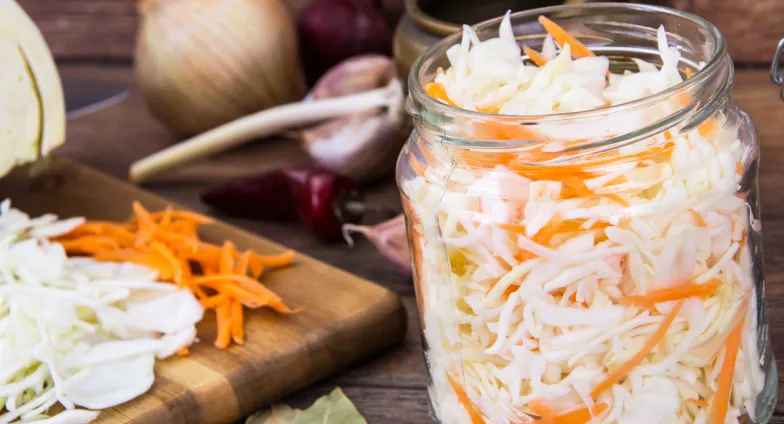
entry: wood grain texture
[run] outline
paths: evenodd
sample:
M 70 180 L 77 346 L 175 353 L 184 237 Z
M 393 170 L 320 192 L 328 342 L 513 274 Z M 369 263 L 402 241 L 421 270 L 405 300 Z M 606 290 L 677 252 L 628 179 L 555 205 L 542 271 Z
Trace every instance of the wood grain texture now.
M 229 423 L 247 415 L 260 407 L 308 385 L 369 355 L 377 353 L 399 342 L 402 338 L 406 324 L 400 299 L 391 291 L 304 255 L 297 255 L 294 265 L 265 273 L 263 283 L 281 296 L 288 305 L 307 308 L 302 312 L 285 317 L 268 310 L 247 311 L 245 324 L 246 340 L 245 345 L 219 350 L 211 346 L 216 334 L 215 320 L 210 312 L 198 327 L 201 342 L 193 346 L 189 357 L 175 357 L 156 363 L 156 382 L 147 394 L 100 415 L 98 424 L 128 423 L 160 424 L 169 423 Z M 62 217 L 79 216 L 104 220 L 125 220 L 131 213 L 131 202 L 139 199 L 149 210 L 162 210 L 169 201 L 69 161 L 61 159 L 52 163 L 43 175 L 30 179 L 28 169 L 20 169 L 0 182 L 0 197 L 13 199 L 14 205 L 34 215 L 50 212 Z M 232 226 L 219 222 L 205 227 L 200 233 L 205 240 L 216 243 L 232 239 L 240 249 L 251 248 L 262 253 L 283 252 L 283 247 Z
M 784 0 L 673 0 L 673 6 L 679 9 L 684 10 L 702 17 L 714 24 L 726 38 L 729 53 L 735 63 L 771 63 L 777 44 L 784 36 L 784 27 L 782 23 L 784 16 Z
M 132 59 L 139 20 L 135 5 L 137 0 L 21 0 L 22 6 L 40 28 L 56 58 L 63 60 L 76 59 L 119 60 L 126 61 Z M 313 0 L 283 0 L 293 15 Z
M 383 285 L 399 294 L 407 310 L 408 328 L 403 345 L 383 355 L 362 362 L 283 399 L 285 403 L 303 407 L 340 385 L 371 424 L 423 424 L 432 422 L 428 416 L 426 387 L 428 378 L 423 356 L 411 278 L 399 274 L 368 242 L 360 239 L 353 249 L 341 243 L 322 244 L 296 223 L 280 224 L 224 218 L 228 222 L 308 254 L 318 259 Z M 764 252 L 769 298 L 769 317 L 774 348 L 779 361 L 784 361 L 784 119 L 784 103 L 779 99 L 777 86 L 772 85 L 765 70 L 738 70 L 732 96 L 750 113 L 757 125 L 762 145 L 760 184 L 763 217 Z M 118 176 L 125 175 L 130 162 L 176 140 L 147 114 L 136 92 L 125 102 L 106 110 L 69 122 L 67 145 L 58 153 L 76 158 Z M 210 213 L 198 200 L 198 191 L 208 183 L 236 174 L 307 160 L 295 144 L 284 140 L 261 141 L 245 150 L 232 152 L 178 169 L 149 187 L 155 192 L 198 211 Z M 80 66 L 63 68 L 64 76 L 85 76 L 110 79 L 132 86 L 131 69 Z M 399 198 L 395 184 L 389 180 L 367 188 L 370 203 L 384 209 L 400 211 Z M 784 403 L 779 403 L 772 424 L 784 424 Z M 368 217 L 368 223 L 385 219 L 379 214 Z M 780 382 L 780 400 L 784 399 L 784 383 Z
M 23 7 L 39 26 L 57 59 L 132 60 L 138 19 L 133 0 L 22 0 Z M 784 10 L 784 0 L 673 0 L 674 7 L 702 16 L 716 25 L 727 38 L 730 53 L 736 63 L 770 63 L 777 41 L 784 37 L 784 28 L 781 23 Z M 314 0 L 284 0 L 294 16 L 305 6 Z M 400 9 L 400 0 L 382 0 L 390 10 Z

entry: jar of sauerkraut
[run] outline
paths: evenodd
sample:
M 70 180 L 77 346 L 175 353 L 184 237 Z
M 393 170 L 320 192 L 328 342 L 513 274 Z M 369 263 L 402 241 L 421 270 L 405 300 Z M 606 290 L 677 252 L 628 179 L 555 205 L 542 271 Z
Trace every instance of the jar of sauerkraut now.
M 759 145 L 753 121 L 729 96 L 733 81 L 733 66 L 717 28 L 697 16 L 664 8 L 628 4 L 555 7 L 513 14 L 469 28 L 441 42 L 419 58 L 410 75 L 407 108 L 416 126 L 398 161 L 398 179 L 404 205 L 427 363 L 431 379 L 429 390 L 434 420 L 445 424 L 516 423 L 709 423 L 768 422 L 776 402 L 777 380 L 766 317 L 757 184 Z

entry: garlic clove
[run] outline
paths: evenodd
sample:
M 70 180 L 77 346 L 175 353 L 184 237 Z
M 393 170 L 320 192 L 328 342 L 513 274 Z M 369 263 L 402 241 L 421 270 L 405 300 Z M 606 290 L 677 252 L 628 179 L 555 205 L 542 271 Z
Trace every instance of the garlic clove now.
M 335 67 L 321 78 L 308 96 L 307 100 L 316 100 L 363 92 L 394 84 L 396 81 L 399 86 L 391 90 L 392 95 L 384 108 L 374 108 L 362 113 L 332 119 L 303 130 L 301 136 L 306 149 L 312 158 L 321 165 L 336 173 L 361 181 L 367 181 L 387 174 L 393 170 L 397 155 L 410 131 L 411 125 L 403 109 L 404 94 L 402 87 L 396 77 L 396 69 L 394 63 L 390 58 L 379 55 L 362 55 L 347 60 Z
M 343 234 L 344 238 L 350 246 L 355 245 L 350 233 L 361 233 L 377 248 L 379 252 L 392 262 L 404 275 L 411 275 L 412 270 L 409 253 L 409 249 L 405 219 L 405 215 L 401 214 L 396 217 L 389 220 L 373 226 L 367 226 L 348 224 L 343 224 Z

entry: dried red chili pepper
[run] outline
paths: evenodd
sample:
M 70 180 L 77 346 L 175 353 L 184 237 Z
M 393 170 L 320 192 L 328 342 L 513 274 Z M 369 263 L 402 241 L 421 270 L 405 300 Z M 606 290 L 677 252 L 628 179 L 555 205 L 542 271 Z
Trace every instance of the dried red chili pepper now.
M 326 240 L 333 240 L 341 237 L 343 224 L 360 222 L 364 210 L 363 197 L 356 183 L 352 180 L 315 166 L 302 166 L 279 169 L 237 178 L 209 187 L 202 192 L 201 200 L 223 214 L 256 219 L 279 221 L 290 220 L 298 217 L 312 232 Z

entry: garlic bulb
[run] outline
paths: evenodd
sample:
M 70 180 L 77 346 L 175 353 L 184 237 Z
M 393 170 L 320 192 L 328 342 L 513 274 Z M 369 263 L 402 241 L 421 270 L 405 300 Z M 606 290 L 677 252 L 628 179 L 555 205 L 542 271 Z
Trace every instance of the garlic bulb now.
M 305 149 L 316 162 L 333 172 L 361 181 L 367 181 L 389 174 L 393 171 L 399 153 L 411 129 L 411 122 L 403 108 L 403 95 L 393 99 L 398 102 L 378 107 L 369 107 L 363 112 L 334 118 L 305 129 L 301 133 Z M 308 100 L 318 100 L 366 92 L 386 86 L 396 79 L 396 70 L 394 62 L 389 58 L 381 55 L 367 54 L 348 59 L 334 67 L 319 80 L 308 96 Z
M 0 177 L 4 176 L 16 165 L 32 162 L 62 144 L 65 138 L 65 102 L 61 84 L 53 58 L 40 31 L 15 0 L 0 0 Z
M 187 135 L 197 134 L 238 118 L 270 107 L 299 100 L 304 93 L 304 86 L 299 68 L 295 25 L 281 0 L 141 0 L 139 4 L 141 22 L 136 45 L 135 60 L 137 80 L 151 112 L 165 125 L 175 132 Z

